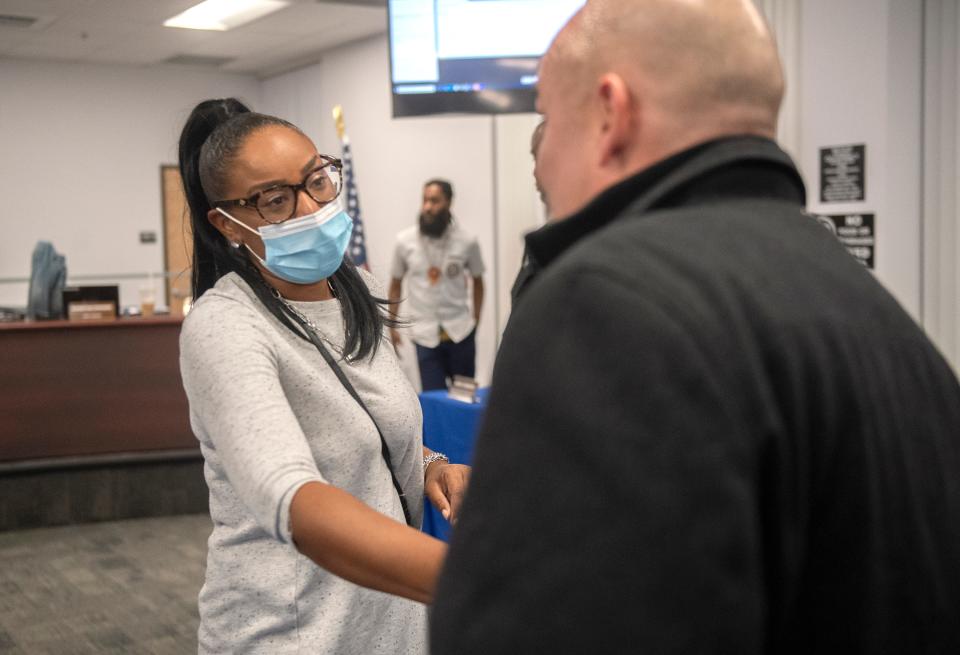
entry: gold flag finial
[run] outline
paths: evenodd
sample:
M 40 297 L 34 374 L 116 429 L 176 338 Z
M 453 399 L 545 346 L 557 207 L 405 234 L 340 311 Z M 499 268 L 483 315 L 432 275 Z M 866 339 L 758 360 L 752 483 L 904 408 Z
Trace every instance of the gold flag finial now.
M 341 141 L 344 139 L 345 131 L 345 125 L 342 105 L 336 105 L 333 109 L 332 113 L 335 124 L 338 137 Z

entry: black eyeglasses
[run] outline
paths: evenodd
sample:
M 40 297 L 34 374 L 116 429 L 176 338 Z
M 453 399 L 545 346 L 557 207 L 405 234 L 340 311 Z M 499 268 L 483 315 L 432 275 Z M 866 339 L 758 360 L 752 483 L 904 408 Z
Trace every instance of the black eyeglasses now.
M 261 191 L 247 198 L 217 201 L 216 206 L 228 205 L 251 206 L 255 208 L 263 220 L 270 223 L 281 223 L 293 217 L 296 212 L 299 193 L 302 189 L 316 202 L 323 205 L 333 201 L 339 196 L 342 188 L 342 163 L 340 159 L 322 155 L 323 162 L 319 167 L 308 173 L 302 182 L 296 185 L 277 185 Z

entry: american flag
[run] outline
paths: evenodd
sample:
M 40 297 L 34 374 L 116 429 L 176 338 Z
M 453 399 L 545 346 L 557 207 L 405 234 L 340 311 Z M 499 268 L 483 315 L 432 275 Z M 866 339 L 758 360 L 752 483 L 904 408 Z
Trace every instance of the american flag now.
M 347 201 L 347 212 L 352 218 L 354 222 L 352 237 L 349 247 L 350 257 L 356 266 L 369 270 L 366 251 L 364 231 L 355 179 L 351 149 L 348 136 L 344 136 L 342 143 L 342 153 L 344 185 Z

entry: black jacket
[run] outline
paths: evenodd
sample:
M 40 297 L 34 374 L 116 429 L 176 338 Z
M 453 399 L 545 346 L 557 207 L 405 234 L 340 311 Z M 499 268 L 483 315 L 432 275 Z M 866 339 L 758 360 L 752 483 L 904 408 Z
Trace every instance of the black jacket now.
M 960 385 L 943 359 L 908 315 L 830 233 L 803 211 L 804 187 L 789 158 L 769 140 L 747 137 L 718 140 L 680 154 L 604 192 L 579 214 L 530 234 L 526 247 L 538 271 L 520 295 L 497 361 L 489 405 L 476 446 L 473 477 L 432 612 L 432 655 L 559 653 L 960 653 Z

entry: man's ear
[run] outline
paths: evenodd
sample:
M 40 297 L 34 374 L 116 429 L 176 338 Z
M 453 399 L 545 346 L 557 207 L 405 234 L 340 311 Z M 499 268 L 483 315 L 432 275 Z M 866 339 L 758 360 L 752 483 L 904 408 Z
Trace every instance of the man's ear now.
M 606 73 L 599 78 L 597 92 L 601 113 L 601 131 L 599 137 L 599 165 L 605 166 L 618 159 L 628 150 L 635 138 L 636 102 L 625 80 L 617 73 Z

